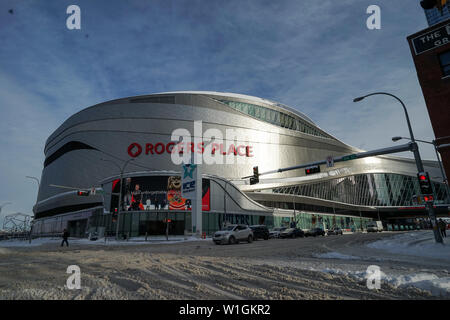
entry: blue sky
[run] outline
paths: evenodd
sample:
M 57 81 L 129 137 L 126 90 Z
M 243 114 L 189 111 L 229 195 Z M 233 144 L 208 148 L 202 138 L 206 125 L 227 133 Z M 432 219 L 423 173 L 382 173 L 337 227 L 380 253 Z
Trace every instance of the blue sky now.
M 401 107 L 389 97 L 377 96 L 356 104 L 351 101 L 356 96 L 375 91 L 385 90 L 400 96 L 408 106 L 416 137 L 432 141 L 434 137 L 412 60 L 406 37 L 426 27 L 426 19 L 418 1 L 404 0 L 393 1 L 383 0 L 298 1 L 232 0 L 173 0 L 129 1 L 1 0 L 0 5 L 0 180 L 0 203 L 11 201 L 2 214 L 17 212 L 31 213 L 37 194 L 37 185 L 25 175 L 40 177 L 44 158 L 43 150 L 46 138 L 69 116 L 86 107 L 107 100 L 128 96 L 175 90 L 208 90 L 241 93 L 271 99 L 296 108 L 311 117 L 320 127 L 347 143 L 367 150 L 393 145 L 390 138 L 396 135 L 408 135 Z M 71 3 L 81 7 L 81 30 L 67 30 L 66 25 L 66 9 Z M 366 25 L 366 8 L 372 4 L 381 6 L 381 30 L 367 30 Z M 433 148 L 421 146 L 422 158 L 435 159 Z

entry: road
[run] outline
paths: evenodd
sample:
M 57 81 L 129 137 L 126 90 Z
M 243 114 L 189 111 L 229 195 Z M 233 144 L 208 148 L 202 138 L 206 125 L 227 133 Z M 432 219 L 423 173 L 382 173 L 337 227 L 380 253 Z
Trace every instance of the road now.
M 378 265 L 384 273 L 399 272 L 413 273 L 428 271 L 443 277 L 449 276 L 448 264 L 443 266 L 443 261 L 429 259 L 422 261 L 406 256 L 382 253 L 375 249 L 369 249 L 364 245 L 370 242 L 392 236 L 392 232 L 376 234 L 353 234 L 312 238 L 259 240 L 249 244 L 245 243 L 219 246 L 210 241 L 199 241 L 168 244 L 154 244 L 119 246 L 82 245 L 72 241 L 71 246 L 62 248 L 53 243 L 35 247 L 0 248 L 0 299 L 7 299 L 433 299 L 430 293 L 416 288 L 396 288 L 384 282 L 380 290 L 369 290 L 365 282 L 347 275 L 317 271 L 331 268 L 343 270 L 365 271 L 368 265 Z M 64 287 L 69 275 L 65 272 L 69 265 L 78 265 L 81 270 L 81 290 L 70 290 Z M 333 252 L 360 257 L 350 260 L 320 258 L 320 254 Z

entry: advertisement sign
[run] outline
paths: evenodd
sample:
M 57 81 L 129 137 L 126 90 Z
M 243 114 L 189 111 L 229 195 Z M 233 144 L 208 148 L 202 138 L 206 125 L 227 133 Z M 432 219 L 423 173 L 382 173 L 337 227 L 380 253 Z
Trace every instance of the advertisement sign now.
M 181 192 L 182 182 L 181 176 L 148 176 L 125 178 L 123 180 L 124 184 L 122 190 L 122 211 L 128 211 L 165 210 L 191 210 L 190 200 L 183 197 Z M 202 179 L 202 211 L 210 211 L 210 179 Z M 120 189 L 120 181 L 117 179 L 112 182 L 111 212 L 118 207 L 118 196 Z
M 185 164 L 181 167 L 183 168 L 182 189 L 182 196 L 186 198 L 192 199 L 195 195 L 197 179 L 197 165 L 193 164 Z

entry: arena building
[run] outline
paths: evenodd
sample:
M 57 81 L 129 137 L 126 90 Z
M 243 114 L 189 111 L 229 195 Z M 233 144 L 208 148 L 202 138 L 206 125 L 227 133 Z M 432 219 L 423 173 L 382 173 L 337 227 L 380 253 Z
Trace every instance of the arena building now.
M 258 166 L 260 172 L 351 154 L 363 151 L 344 143 L 320 128 L 309 118 L 297 110 L 273 101 L 245 95 L 215 92 L 169 92 L 119 99 L 94 105 L 75 114 L 63 123 L 48 139 L 45 146 L 45 159 L 37 201 L 33 209 L 35 215 L 33 234 L 57 233 L 68 227 L 72 236 L 85 236 L 86 232 L 113 233 L 118 222 L 120 233 L 131 236 L 163 234 L 166 228 L 165 221 L 170 218 L 170 234 L 182 234 L 192 227 L 189 201 L 183 198 L 180 193 L 181 165 L 173 161 L 173 154 L 183 155 L 192 152 L 217 158 L 202 163 L 202 209 L 203 231 L 209 234 L 219 229 L 226 223 L 266 224 L 270 227 L 297 222 L 297 226 L 306 229 L 315 226 L 360 229 L 371 219 L 403 219 L 426 214 L 424 208 L 414 200 L 419 193 L 415 162 L 409 159 L 390 156 L 379 156 L 336 163 L 333 167 L 320 166 L 320 171 L 309 175 L 303 168 L 261 177 L 259 184 L 250 185 L 249 180 L 242 178 L 252 174 L 253 167 Z M 432 179 L 437 204 L 443 203 L 446 196 L 438 164 L 432 161 L 423 162 Z M 188 143 L 180 149 L 181 141 L 173 139 L 173 133 L 180 129 L 199 143 Z M 97 193 L 81 197 L 77 190 L 90 190 L 96 187 Z M 122 195 L 122 208 L 117 219 L 119 196 Z

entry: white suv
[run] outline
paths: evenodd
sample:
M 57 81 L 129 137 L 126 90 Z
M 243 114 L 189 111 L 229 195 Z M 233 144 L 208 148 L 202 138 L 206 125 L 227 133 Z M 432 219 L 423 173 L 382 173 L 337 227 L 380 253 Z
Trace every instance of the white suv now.
M 250 244 L 253 240 L 253 231 L 246 225 L 228 225 L 222 230 L 215 233 L 213 237 L 214 244 L 225 244 L 223 243 L 234 244 L 240 241 L 246 241 Z

